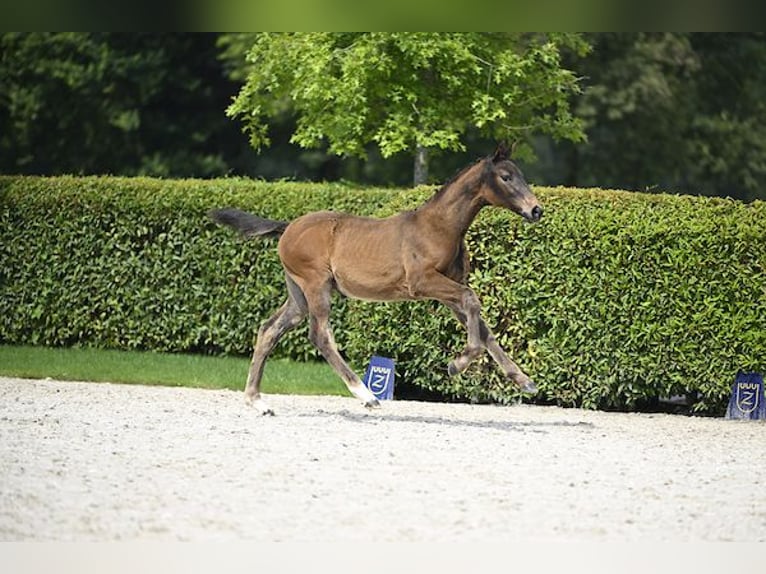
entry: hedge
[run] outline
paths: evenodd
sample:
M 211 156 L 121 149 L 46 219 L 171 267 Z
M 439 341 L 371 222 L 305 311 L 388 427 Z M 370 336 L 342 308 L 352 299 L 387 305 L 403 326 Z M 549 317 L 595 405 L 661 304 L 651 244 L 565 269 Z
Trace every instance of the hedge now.
M 249 354 L 259 323 L 280 305 L 285 295 L 283 273 L 277 256 L 275 240 L 242 241 L 233 233 L 214 224 L 206 215 L 209 208 L 234 205 L 278 219 L 289 219 L 307 211 L 329 208 L 363 213 L 376 210 L 393 195 L 389 190 L 351 190 L 338 185 L 305 185 L 235 179 L 178 181 L 142 178 L 0 177 L 0 293 L 0 342 L 52 346 L 86 345 L 107 348 L 154 350 L 170 352 Z M 286 339 L 276 354 L 301 359 L 318 357 L 308 341 L 306 327 Z M 342 322 L 345 314 L 345 304 L 341 301 L 336 313 Z
M 535 188 L 546 210 L 542 222 L 531 226 L 508 212 L 486 208 L 467 236 L 474 269 L 470 282 L 482 300 L 484 315 L 502 344 L 540 386 L 539 402 L 595 408 L 634 409 L 660 397 L 682 394 L 695 397 L 698 412 L 722 413 L 737 370 L 764 370 L 766 359 L 766 208 L 763 202 L 744 204 L 732 200 L 598 190 Z M 178 352 L 248 354 L 257 325 L 280 305 L 284 297 L 283 279 L 273 240 L 245 242 L 209 221 L 205 213 L 212 207 L 235 205 L 271 218 L 288 219 L 320 208 L 383 216 L 418 205 L 434 191 L 430 189 L 407 190 L 353 189 L 345 185 L 280 183 L 235 179 L 177 181 L 136 178 L 45 178 L 0 176 L 0 343 L 147 349 Z M 447 310 L 432 302 L 375 304 L 336 299 L 332 317 L 336 338 L 355 369 L 361 372 L 373 352 L 395 357 L 401 390 L 418 389 L 460 399 L 506 403 L 517 399 L 515 390 L 486 357 L 455 379 L 447 377 L 446 364 L 464 345 L 465 333 Z M 305 326 L 282 341 L 275 354 L 303 360 L 318 357 L 307 341 Z

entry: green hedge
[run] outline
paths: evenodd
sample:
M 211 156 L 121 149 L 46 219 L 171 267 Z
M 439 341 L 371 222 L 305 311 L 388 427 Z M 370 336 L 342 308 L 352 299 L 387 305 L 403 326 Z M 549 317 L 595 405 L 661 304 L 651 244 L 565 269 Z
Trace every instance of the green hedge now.
M 485 209 L 467 236 L 474 269 L 470 282 L 482 300 L 485 317 L 506 349 L 541 387 L 539 401 L 593 408 L 633 408 L 658 397 L 679 394 L 697 396 L 697 410 L 721 413 L 737 369 L 765 371 L 766 363 L 766 204 L 603 190 L 536 189 L 546 213 L 541 223 L 531 226 L 508 212 Z M 285 295 L 274 241 L 244 242 L 208 221 L 205 214 L 210 207 L 234 205 L 268 217 L 286 219 L 317 209 L 337 209 L 362 214 L 386 215 L 420 204 L 433 190 L 357 190 L 337 185 L 270 183 L 238 179 L 170 181 L 152 179 L 0 177 L 0 342 L 51 345 L 87 345 L 189 352 L 246 354 L 259 323 L 280 305 Z M 449 312 L 433 302 L 382 304 L 337 300 L 333 314 L 336 338 L 354 367 L 361 372 L 370 353 L 394 356 L 403 386 L 479 401 L 514 401 L 516 392 L 485 357 L 459 377 L 447 378 L 446 362 L 463 347 L 465 334 Z M 315 358 L 303 328 L 285 338 L 276 353 L 300 359 Z
M 241 241 L 236 234 L 213 223 L 206 215 L 209 208 L 234 205 L 278 219 L 289 219 L 308 211 L 329 208 L 363 213 L 376 210 L 392 196 L 391 190 L 353 190 L 337 185 L 306 185 L 233 179 L 176 181 L 142 178 L 62 178 L 4 177 L 0 179 L 0 294 L 0 342 L 53 346 L 87 345 L 112 348 L 184 352 L 249 354 L 257 325 L 280 305 L 285 296 L 283 273 L 273 240 Z M 307 339 L 305 327 L 286 339 L 276 354 L 302 359 L 318 357 Z M 341 322 L 346 312 L 343 301 L 337 311 Z

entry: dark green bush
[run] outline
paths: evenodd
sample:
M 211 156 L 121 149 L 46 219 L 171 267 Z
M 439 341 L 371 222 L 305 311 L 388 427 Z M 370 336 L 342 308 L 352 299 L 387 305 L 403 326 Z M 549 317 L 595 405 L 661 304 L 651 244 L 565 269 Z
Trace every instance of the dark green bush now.
M 537 189 L 546 211 L 542 222 L 530 226 L 508 212 L 486 209 L 470 230 L 468 240 L 473 263 L 471 284 L 482 299 L 485 318 L 514 359 L 539 383 L 542 401 L 602 408 L 632 408 L 662 396 L 678 394 L 696 395 L 698 410 L 721 413 L 736 370 L 763 370 L 766 365 L 766 208 L 763 203 L 591 190 Z M 321 208 L 384 216 L 420 204 L 433 190 L 355 190 L 339 185 L 268 183 L 240 179 L 172 181 L 152 179 L 0 177 L 0 343 L 53 345 L 80 345 L 187 352 L 247 354 L 258 326 L 286 297 L 274 240 L 244 241 L 207 220 L 206 211 L 230 204 L 274 219 L 289 219 Z M 464 345 L 465 333 L 448 311 L 434 302 L 382 304 L 352 302 L 337 298 L 332 317 L 339 345 L 360 373 L 372 352 L 395 357 L 401 385 L 479 401 L 509 402 L 517 395 L 486 356 L 458 378 L 448 379 L 445 365 Z M 317 357 L 301 328 L 280 343 L 276 354 L 301 359 Z
M 233 205 L 276 219 L 290 219 L 308 211 L 329 208 L 362 213 L 377 210 L 393 193 L 386 190 L 355 191 L 336 185 L 267 184 L 263 182 L 237 179 L 181 181 L 135 178 L 4 178 L 0 178 L 0 294 L 0 342 L 54 346 L 90 345 L 108 348 L 147 349 L 180 352 L 248 354 L 259 323 L 280 306 L 286 295 L 275 240 L 241 241 L 233 231 L 214 225 L 206 215 L 209 208 Z M 276 354 L 300 358 L 317 357 L 307 340 L 305 328 L 286 338 Z M 345 302 L 337 310 L 340 322 L 345 316 Z

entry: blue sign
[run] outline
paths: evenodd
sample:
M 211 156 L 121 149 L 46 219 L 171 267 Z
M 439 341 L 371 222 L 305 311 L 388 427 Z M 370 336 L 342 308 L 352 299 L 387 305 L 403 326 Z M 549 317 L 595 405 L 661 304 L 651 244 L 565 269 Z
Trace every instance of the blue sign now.
M 766 420 L 766 405 L 764 402 L 764 387 L 763 376 L 758 373 L 747 373 L 739 372 L 736 377 L 732 389 L 726 416 L 727 419 Z
M 380 400 L 389 400 L 393 399 L 395 379 L 395 365 L 394 360 L 384 357 L 372 356 L 364 377 L 364 385 Z

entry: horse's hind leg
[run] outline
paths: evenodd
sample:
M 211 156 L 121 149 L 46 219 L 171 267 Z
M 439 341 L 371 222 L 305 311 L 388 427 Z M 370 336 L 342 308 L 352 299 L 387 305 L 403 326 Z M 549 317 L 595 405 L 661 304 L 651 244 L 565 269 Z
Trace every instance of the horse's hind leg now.
M 257 408 L 263 414 L 274 414 L 261 397 L 260 386 L 266 359 L 282 336 L 302 322 L 307 313 L 307 305 L 304 297 L 298 286 L 287 276 L 289 296 L 287 300 L 280 309 L 260 326 L 252 358 L 245 390 L 246 402 Z
M 379 406 L 379 402 L 372 392 L 366 387 L 358 376 L 348 365 L 342 357 L 339 352 L 329 324 L 331 289 L 330 284 L 328 283 L 312 290 L 306 290 L 306 294 L 309 310 L 310 327 L 309 336 L 311 341 L 344 382 L 351 393 L 363 402 L 364 406 L 370 408 Z

